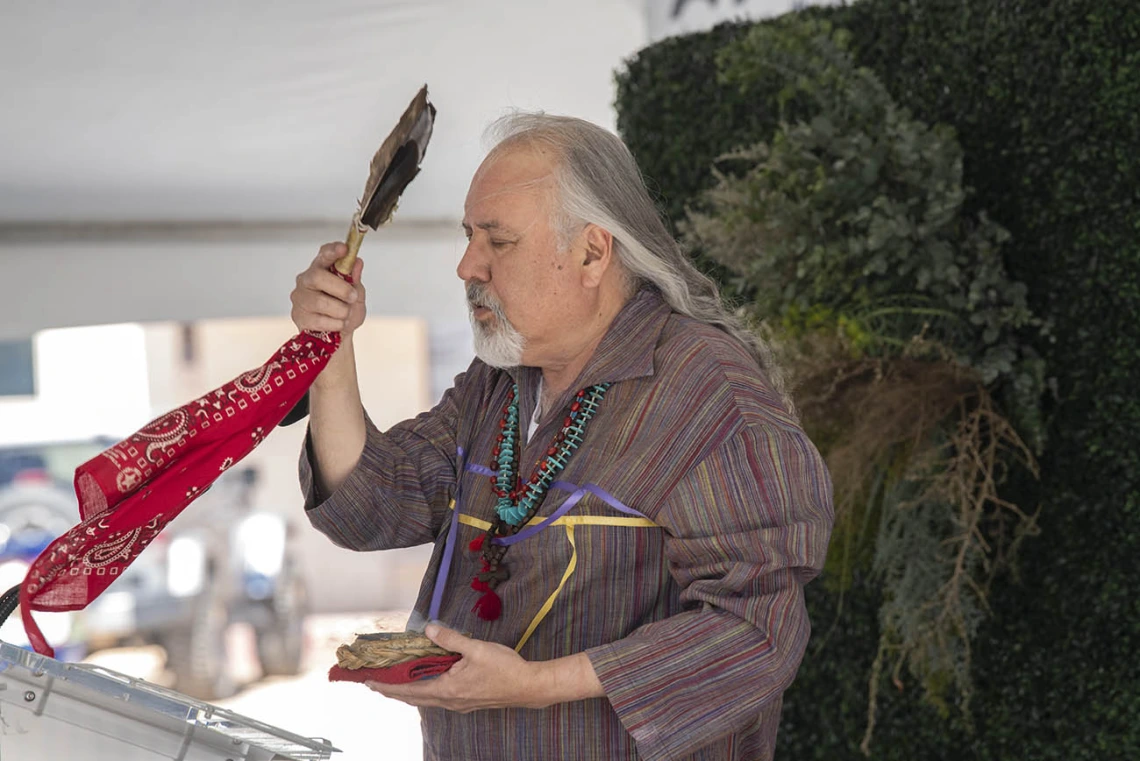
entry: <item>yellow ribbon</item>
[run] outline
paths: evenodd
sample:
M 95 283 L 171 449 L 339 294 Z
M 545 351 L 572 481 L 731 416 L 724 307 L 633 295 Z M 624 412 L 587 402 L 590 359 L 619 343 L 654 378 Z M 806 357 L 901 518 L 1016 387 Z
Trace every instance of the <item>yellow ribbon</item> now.
M 541 622 L 547 616 L 565 585 L 576 569 L 577 555 L 574 533 L 574 526 L 601 526 L 643 528 L 654 528 L 658 525 L 646 518 L 609 516 L 563 516 L 552 523 L 551 526 L 565 526 L 567 539 L 571 547 L 571 557 L 564 573 L 557 587 L 540 608 L 530 623 L 515 648 L 516 652 L 521 650 Z M 459 522 L 485 532 L 492 526 L 489 522 L 461 513 L 458 517 Z M 534 518 L 525 525 L 536 525 L 542 523 L 543 518 Z

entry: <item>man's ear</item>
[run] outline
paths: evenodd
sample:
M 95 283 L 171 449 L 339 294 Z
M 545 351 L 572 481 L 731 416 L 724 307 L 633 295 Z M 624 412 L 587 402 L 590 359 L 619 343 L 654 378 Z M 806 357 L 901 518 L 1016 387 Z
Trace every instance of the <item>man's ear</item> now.
M 582 259 L 583 284 L 589 287 L 597 287 L 601 282 L 604 274 L 613 264 L 613 238 L 610 232 L 594 224 L 587 224 L 583 231 L 584 248 L 581 253 Z

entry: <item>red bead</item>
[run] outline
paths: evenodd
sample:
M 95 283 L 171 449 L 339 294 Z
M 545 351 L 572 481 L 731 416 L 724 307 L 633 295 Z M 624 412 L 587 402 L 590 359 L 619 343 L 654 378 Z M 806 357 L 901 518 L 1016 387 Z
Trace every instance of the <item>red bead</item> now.
M 548 470 L 549 465 L 547 461 L 543 461 L 540 466 L 540 470 L 544 471 Z
M 579 399 L 584 397 L 586 393 L 585 389 L 583 389 L 578 391 L 576 395 Z
M 572 425 L 573 421 L 571 417 L 567 417 L 564 419 L 563 426 L 564 428 L 568 428 Z
M 499 463 L 496 461 L 492 461 L 490 467 L 491 470 L 496 471 L 500 468 Z
M 501 451 L 500 447 L 497 446 L 493 449 L 492 456 L 496 458 L 500 455 Z
M 497 441 L 498 443 L 502 443 L 505 439 L 503 434 L 499 434 L 497 437 Z
M 505 419 L 500 421 L 500 428 L 504 430 L 507 424 L 507 422 Z
M 530 483 L 533 484 L 537 484 L 539 480 L 539 476 L 536 474 L 531 476 Z
M 581 406 L 579 402 L 574 402 L 571 406 L 571 411 L 576 412 L 580 410 Z
M 550 456 L 554 456 L 557 452 L 557 448 L 555 447 L 550 447 L 547 451 L 547 455 Z

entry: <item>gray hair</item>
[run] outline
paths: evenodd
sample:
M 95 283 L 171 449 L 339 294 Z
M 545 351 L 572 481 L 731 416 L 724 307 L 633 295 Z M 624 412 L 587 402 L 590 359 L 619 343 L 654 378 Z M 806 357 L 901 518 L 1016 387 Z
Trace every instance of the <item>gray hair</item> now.
M 617 259 L 627 277 L 631 292 L 647 285 L 655 288 L 674 311 L 722 330 L 745 346 L 793 415 L 795 410 L 785 388 L 783 376 L 768 345 L 725 306 L 715 281 L 698 271 L 669 231 L 651 197 L 633 155 L 618 136 L 594 124 L 577 118 L 536 113 L 512 113 L 497 120 L 487 129 L 494 142 L 490 155 L 517 145 L 539 145 L 553 150 L 558 159 L 554 173 L 556 219 L 552 222 L 561 246 L 568 246 L 574 232 L 585 224 L 594 224 L 610 232 Z

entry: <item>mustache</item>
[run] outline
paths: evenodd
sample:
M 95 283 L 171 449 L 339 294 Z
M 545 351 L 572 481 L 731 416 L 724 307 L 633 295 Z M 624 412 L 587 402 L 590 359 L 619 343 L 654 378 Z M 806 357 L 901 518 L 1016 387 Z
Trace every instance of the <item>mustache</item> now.
M 494 295 L 492 295 L 486 285 L 476 282 L 470 282 L 466 284 L 466 293 L 469 309 L 473 310 L 476 306 L 482 306 L 491 309 L 495 316 L 501 320 L 505 320 L 505 315 L 501 304 Z

